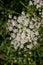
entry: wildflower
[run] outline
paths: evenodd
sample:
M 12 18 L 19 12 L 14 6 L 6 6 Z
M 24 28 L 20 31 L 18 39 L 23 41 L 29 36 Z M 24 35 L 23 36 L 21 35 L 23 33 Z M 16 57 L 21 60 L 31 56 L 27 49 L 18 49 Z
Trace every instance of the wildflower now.
M 40 4 L 37 4 L 36 9 L 37 7 L 37 9 L 41 7 Z
M 29 5 L 33 5 L 31 0 L 30 2 L 29 0 Z
M 12 31 L 13 27 L 11 26 L 7 29 L 10 31 Z
M 12 15 L 9 15 L 9 18 L 12 18 Z
M 28 47 L 26 48 L 32 49 L 33 45 L 31 44 L 26 46 Z
M 37 40 L 39 35 L 39 33 L 37 29 L 39 29 L 40 26 L 42 24 L 42 22 L 41 23 L 39 18 L 39 22 L 36 22 L 37 21 L 36 16 L 33 17 L 31 21 L 28 14 L 25 14 L 25 12 L 22 12 L 21 16 L 18 16 L 18 18 L 14 16 L 14 18 L 10 20 L 8 20 L 8 24 L 7 25 L 8 25 L 8 29 L 9 29 L 9 31 L 12 31 L 10 35 L 11 35 L 12 40 L 11 40 L 11 44 L 14 44 L 14 47 L 15 49 L 18 49 L 18 46 L 19 48 L 24 48 L 24 45 L 25 43 L 28 43 L 27 48 L 31 49 L 33 46 L 32 44 L 36 44 L 37 43 Z M 32 43 L 31 45 L 30 43 Z M 33 22 L 34 21 L 34 23 Z M 37 30 L 37 31 L 36 30 Z M 13 32 L 13 33 L 12 32 Z M 28 42 L 29 42 L 29 43 Z M 33 43 L 32 43 L 33 42 Z M 30 44 L 30 45 L 29 44 Z
M 18 18 L 15 16 L 12 18 L 16 20 Z

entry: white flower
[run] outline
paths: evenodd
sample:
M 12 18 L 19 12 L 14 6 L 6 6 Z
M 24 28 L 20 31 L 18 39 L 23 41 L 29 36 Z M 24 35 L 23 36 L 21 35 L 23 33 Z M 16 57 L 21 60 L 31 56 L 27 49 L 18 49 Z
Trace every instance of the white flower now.
M 32 21 L 36 21 L 36 16 L 34 19 L 32 16 Z
M 33 53 L 29 52 L 30 55 Z
M 19 16 L 17 20 L 18 23 L 22 23 L 22 17 Z
M 9 18 L 12 18 L 12 15 L 9 15 Z
M 34 1 L 34 5 L 37 5 L 37 3 L 38 2 Z
M 15 26 L 15 22 L 12 18 L 11 20 L 12 26 Z
M 27 38 L 29 42 L 33 42 L 32 41 L 29 34 L 28 34 Z
M 31 30 L 27 28 L 26 31 L 30 36 L 30 34 Z
M 18 28 L 21 29 L 22 27 L 22 25 L 18 24 Z
M 19 33 L 22 33 L 22 29 L 21 30 L 20 28 Z
M 13 29 L 13 27 L 11 26 L 7 28 L 10 30 L 8 31 L 12 31 Z
M 35 35 L 39 35 L 39 32 L 37 31 L 36 30 Z
M 28 47 L 26 48 L 32 49 L 33 45 L 31 44 L 26 46 Z
M 41 7 L 40 4 L 37 4 L 36 8 L 37 6 L 37 9 Z
M 36 36 L 33 41 L 35 40 L 36 42 L 38 38 Z
M 36 0 L 37 3 L 40 3 L 40 0 Z
M 43 25 L 42 23 L 43 23 L 43 21 L 42 22 L 40 22 L 40 19 L 38 19 L 39 20 L 39 22 L 37 22 L 37 18 L 36 18 L 36 15 L 34 15 L 34 17 L 32 17 L 32 19 L 30 20 L 29 15 L 28 14 L 25 14 L 25 12 L 22 12 L 21 16 L 18 16 L 18 18 L 14 16 L 14 18 L 10 20 L 8 19 L 8 24 L 7 25 L 8 25 L 8 29 L 9 29 L 9 31 L 12 31 L 10 35 L 11 35 L 11 44 L 14 44 L 14 47 L 15 49 L 18 49 L 18 46 L 19 48 L 24 48 L 24 44 L 28 43 L 27 48 L 32 49 L 33 46 L 32 44 L 37 44 L 37 40 L 39 35 L 38 29 L 39 29 L 40 25 Z M 30 43 L 32 43 L 31 45 Z M 33 22 L 33 21 L 35 21 Z M 12 33 L 12 32 L 14 32 Z M 37 31 L 36 31 L 37 30 Z M 28 42 L 29 42 L 29 43 Z M 30 44 L 30 45 L 29 44 Z
M 33 44 L 35 45 L 38 44 L 35 40 Z
M 32 29 L 34 28 L 34 25 L 30 24 L 32 25 L 29 25 L 29 28 Z
M 29 5 L 33 5 L 31 0 L 30 2 L 29 0 Z
M 12 18 L 16 20 L 18 18 L 15 16 Z
M 17 61 L 18 60 L 14 59 L 14 63 L 17 63 Z
M 20 34 L 18 33 L 15 39 L 15 40 L 20 41 Z
M 13 32 L 16 33 L 18 32 L 18 29 L 13 29 Z
M 32 59 L 28 58 L 29 61 Z
M 21 39 L 24 39 L 25 37 L 25 32 L 22 32 L 21 37 Z
M 43 6 L 43 1 L 42 2 L 41 0 L 40 5 Z
M 29 19 L 25 19 L 24 22 L 24 26 L 28 26 L 29 23 Z
M 15 38 L 15 34 L 13 33 L 11 33 L 11 37 L 14 38 Z
M 24 15 L 25 15 L 25 12 L 23 10 L 21 14 Z
M 21 44 L 25 44 L 25 39 L 21 39 L 20 43 L 21 41 Z
M 14 44 L 13 40 L 12 42 L 11 40 L 11 44 Z
M 23 31 L 26 31 L 26 27 L 23 27 Z
M 34 32 L 31 31 L 30 34 L 31 39 L 33 39 L 35 37 Z

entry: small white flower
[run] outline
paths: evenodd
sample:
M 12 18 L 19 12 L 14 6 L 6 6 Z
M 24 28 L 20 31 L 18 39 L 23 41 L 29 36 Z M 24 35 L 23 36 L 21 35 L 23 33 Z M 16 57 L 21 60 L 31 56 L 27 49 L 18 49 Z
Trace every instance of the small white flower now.
M 13 32 L 16 33 L 18 32 L 18 29 L 13 29 Z
M 13 33 L 11 33 L 11 37 L 14 38 L 15 38 L 15 34 Z
M 17 61 L 15 58 L 14 60 L 15 64 Z
M 18 24 L 18 28 L 21 29 L 22 27 L 22 25 Z
M 12 18 L 16 20 L 18 18 L 15 16 Z
M 20 34 L 17 34 L 16 38 L 14 38 L 18 41 L 20 41 Z
M 35 27 L 38 28 L 39 28 L 41 24 L 42 23 L 37 23 L 39 24 Z
M 30 2 L 29 0 L 29 5 L 33 5 L 31 0 Z
M 35 1 L 38 3 L 40 3 L 40 0 Z
M 26 31 L 30 36 L 30 31 L 31 33 L 30 29 L 26 29 Z
M 29 28 L 32 29 L 34 28 L 34 25 L 30 24 L 32 25 L 29 25 Z
M 35 40 L 33 44 L 36 45 L 37 43 Z
M 21 39 L 25 39 L 25 32 L 22 32 L 21 37 Z
M 34 1 L 34 5 L 37 5 L 37 3 L 38 2 Z
M 24 26 L 28 26 L 29 23 L 29 19 L 25 19 L 24 22 Z
M 37 9 L 41 7 L 40 4 L 37 4 L 36 8 L 37 6 Z
M 32 21 L 36 21 L 36 19 L 32 17 Z
M 31 44 L 26 46 L 28 47 L 26 48 L 32 49 L 33 45 Z
M 20 28 L 19 33 L 22 33 L 22 29 L 21 30 Z
M 29 52 L 30 55 L 33 53 Z
M 17 20 L 18 23 L 22 23 L 22 17 L 19 16 Z
M 12 26 L 15 26 L 16 22 L 15 24 L 16 20 L 15 22 L 13 19 L 11 20 Z
M 25 15 L 25 12 L 23 10 L 21 14 L 24 15 Z
M 33 41 L 35 40 L 36 42 L 38 38 L 36 36 Z
M 30 61 L 30 58 L 27 59 Z
M 14 28 L 10 26 L 9 28 L 8 26 L 9 31 L 12 31 L 13 29 Z
M 9 15 L 9 18 L 12 18 L 12 15 Z
M 24 53 L 24 57 L 27 57 L 26 53 L 25 55 Z
M 22 52 L 18 52 L 19 56 L 21 53 Z
M 39 35 L 39 32 L 37 31 L 36 30 L 35 35 Z
M 11 43 L 12 44 L 14 45 L 14 42 L 12 40 Z
M 43 6 L 43 2 L 41 0 L 40 5 Z

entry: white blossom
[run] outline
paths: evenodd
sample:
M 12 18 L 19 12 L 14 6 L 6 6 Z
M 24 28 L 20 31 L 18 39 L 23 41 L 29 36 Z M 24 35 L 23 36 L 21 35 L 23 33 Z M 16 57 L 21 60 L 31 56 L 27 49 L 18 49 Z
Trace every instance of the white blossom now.
M 40 4 L 37 4 L 36 8 L 37 6 L 37 9 L 41 7 Z
M 25 15 L 25 12 L 23 10 L 22 15 Z
M 11 38 L 15 38 L 15 34 L 13 33 L 11 33 Z
M 41 0 L 36 0 L 37 3 L 41 2 L 39 1 Z
M 10 26 L 9 28 L 8 26 L 9 31 L 12 31 L 13 28 Z
M 36 30 L 35 35 L 39 35 L 39 32 L 37 31 Z
M 20 15 L 17 20 L 19 22 L 17 23 L 22 23 L 22 17 Z
M 30 2 L 29 0 L 29 5 L 33 5 L 31 0 Z
M 33 45 L 31 44 L 26 46 L 28 47 L 26 48 L 32 49 Z
M 39 18 L 39 22 L 37 22 L 36 14 L 30 21 L 29 15 L 28 14 L 25 14 L 25 12 L 24 11 L 22 13 L 21 16 L 18 16 L 18 18 L 15 15 L 13 19 L 10 20 L 8 19 L 8 23 L 7 24 L 8 25 L 8 29 L 9 31 L 12 31 L 10 35 L 11 37 L 10 38 L 11 38 L 11 44 L 14 44 L 14 47 L 15 49 L 18 49 L 19 46 L 20 48 L 24 48 L 24 44 L 28 43 L 27 48 L 32 49 L 33 46 L 33 44 L 37 44 L 37 40 L 39 35 L 40 36 L 38 30 L 40 27 L 42 25 L 43 21 L 41 23 Z M 33 23 L 34 20 L 34 23 Z M 13 33 L 12 32 L 13 32 Z M 29 42 L 29 43 L 28 42 Z M 31 43 L 31 44 L 30 44 Z
M 18 18 L 15 16 L 12 18 L 16 20 Z
M 12 15 L 9 15 L 9 18 L 12 18 Z

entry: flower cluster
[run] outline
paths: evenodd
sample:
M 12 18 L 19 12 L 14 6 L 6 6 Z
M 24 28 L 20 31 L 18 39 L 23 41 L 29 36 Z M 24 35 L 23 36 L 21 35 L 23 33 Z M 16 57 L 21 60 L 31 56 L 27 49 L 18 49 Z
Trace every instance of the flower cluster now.
M 39 7 L 43 6 L 43 0 L 30 0 L 29 3 L 30 6 L 34 4 L 34 6 L 35 4 L 37 8 L 41 8 Z
M 36 21 L 33 17 L 31 21 L 29 18 L 29 15 L 24 13 L 23 11 L 22 14 L 22 15 L 17 18 L 16 17 L 15 15 L 14 18 L 10 20 L 11 19 L 8 20 L 8 29 L 10 32 L 11 38 L 10 36 L 11 41 L 12 39 L 11 44 L 14 44 L 14 48 L 17 49 L 18 47 L 23 48 L 24 44 L 27 44 L 28 42 L 27 48 L 30 48 L 31 49 L 33 45 L 32 46 L 32 42 L 33 44 L 37 44 L 37 40 L 39 36 L 38 30 L 39 26 L 40 28 L 41 22 L 36 22 L 37 18 Z M 11 18 L 11 15 L 9 15 L 9 17 L 10 19 Z M 34 23 L 33 21 L 34 19 Z
M 14 44 L 14 48 L 16 49 L 20 48 L 24 48 L 24 44 L 28 44 L 25 46 L 30 49 L 32 48 L 34 44 L 37 44 L 37 40 L 39 37 L 40 36 L 38 30 L 42 24 L 43 27 L 43 19 L 41 20 L 40 21 L 40 16 L 38 19 L 35 14 L 33 18 L 32 16 L 31 20 L 29 14 L 25 14 L 24 10 L 21 14 L 21 16 L 16 17 L 15 15 L 12 19 L 12 15 L 9 15 L 8 23 L 7 24 L 8 26 L 7 27 L 10 32 L 10 34 L 11 38 L 10 36 L 11 44 Z M 41 3 L 40 0 L 36 0 L 35 2 L 34 0 L 34 6 L 35 4 L 37 9 L 38 8 L 42 6 L 43 5 L 41 0 Z M 41 13 L 41 17 L 43 18 L 43 11 Z M 30 0 L 29 5 L 32 5 L 32 1 L 31 2 Z M 39 11 L 39 13 L 40 13 L 40 12 Z

